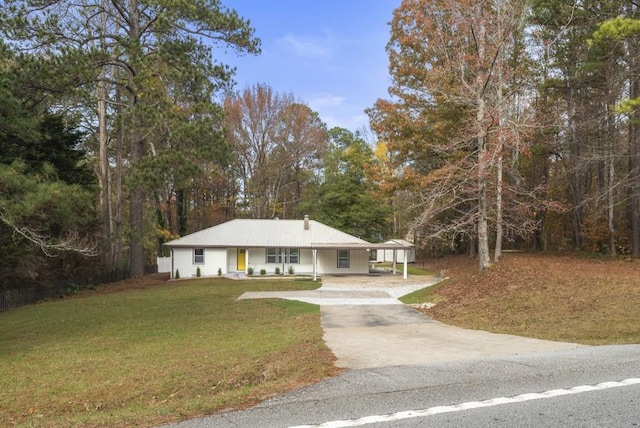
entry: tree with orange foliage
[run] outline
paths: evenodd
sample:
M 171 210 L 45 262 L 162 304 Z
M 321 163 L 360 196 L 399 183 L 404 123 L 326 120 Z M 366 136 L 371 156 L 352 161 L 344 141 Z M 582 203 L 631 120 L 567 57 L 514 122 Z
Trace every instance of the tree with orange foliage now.
M 289 214 L 295 215 L 294 205 L 301 199 L 303 181 L 311 177 L 304 176 L 317 168 L 328 144 L 326 126 L 309 107 L 295 100 L 292 94 L 280 94 L 275 92 L 268 85 L 256 84 L 226 98 L 224 102 L 226 137 L 235 153 L 235 171 L 240 186 L 239 195 L 239 210 L 251 218 L 262 218 L 285 217 Z
M 391 25 L 391 39 L 387 46 L 393 83 L 389 90 L 393 101 L 379 100 L 369 112 L 373 128 L 397 155 L 400 163 L 411 172 L 408 176 L 416 185 L 418 214 L 411 225 L 426 238 L 449 239 L 453 244 L 465 239 L 472 248 L 477 238 L 480 270 L 489 267 L 489 224 L 491 220 L 496 231 L 502 229 L 504 154 L 517 152 L 522 141 L 515 123 L 525 117 L 526 107 L 516 102 L 522 94 L 518 85 L 519 67 L 526 65 L 520 38 L 524 27 L 522 2 L 509 0 L 477 1 L 405 0 L 395 12 Z M 527 229 L 531 224 L 522 223 Z

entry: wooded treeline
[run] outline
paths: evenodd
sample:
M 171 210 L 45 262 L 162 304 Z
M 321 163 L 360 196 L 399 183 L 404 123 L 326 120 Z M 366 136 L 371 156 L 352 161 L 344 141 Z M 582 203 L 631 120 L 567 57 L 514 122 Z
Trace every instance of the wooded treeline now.
M 640 143 L 638 101 L 640 94 L 638 4 L 634 1 L 493 0 L 481 1 L 405 0 L 392 16 L 389 50 L 392 100 L 379 100 L 369 113 L 378 138 L 385 140 L 394 160 L 398 188 L 409 189 L 414 196 L 409 224 L 422 244 L 435 247 L 437 241 L 478 255 L 481 269 L 490 265 L 490 248 L 494 248 L 494 261 L 499 260 L 504 243 L 543 250 L 574 250 L 640 256 L 639 165 Z
M 260 44 L 249 22 L 217 0 L 143 0 L 67 1 L 3 0 L 0 15 L 0 209 L 0 275 L 4 287 L 77 276 L 83 272 L 129 268 L 133 275 L 142 275 L 144 264 L 153 262 L 167 240 L 238 217 L 263 218 L 301 218 L 304 214 L 369 241 L 410 237 L 425 254 L 440 255 L 451 251 L 477 253 L 481 269 L 500 258 L 502 247 L 640 255 L 640 24 L 637 4 L 632 1 L 495 0 L 483 1 L 405 0 L 390 19 L 389 69 L 392 80 L 389 100 L 380 100 L 368 110 L 373 136 L 363 130 L 328 129 L 319 116 L 293 94 L 275 92 L 267 83 L 234 89 L 232 68 L 215 60 L 217 47 L 231 48 L 240 54 L 260 54 Z

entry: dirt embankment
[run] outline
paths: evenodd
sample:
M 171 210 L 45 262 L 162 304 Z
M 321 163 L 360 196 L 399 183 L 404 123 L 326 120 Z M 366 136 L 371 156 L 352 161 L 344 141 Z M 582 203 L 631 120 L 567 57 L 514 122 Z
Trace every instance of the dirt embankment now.
M 476 259 L 460 256 L 425 261 L 425 266 L 450 278 L 437 289 L 438 304 L 424 312 L 443 322 L 469 328 L 522 335 L 546 339 L 594 344 L 617 343 L 640 343 L 640 320 L 635 316 L 640 305 L 640 266 L 637 261 L 581 258 L 574 255 L 562 255 L 509 253 L 498 263 L 483 272 L 479 271 Z

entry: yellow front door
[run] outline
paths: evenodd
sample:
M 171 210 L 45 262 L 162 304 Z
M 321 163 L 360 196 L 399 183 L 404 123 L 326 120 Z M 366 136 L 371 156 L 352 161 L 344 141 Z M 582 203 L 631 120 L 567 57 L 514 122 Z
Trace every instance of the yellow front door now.
M 246 250 L 244 249 L 238 249 L 237 252 L 237 270 L 240 271 L 244 271 L 246 268 Z

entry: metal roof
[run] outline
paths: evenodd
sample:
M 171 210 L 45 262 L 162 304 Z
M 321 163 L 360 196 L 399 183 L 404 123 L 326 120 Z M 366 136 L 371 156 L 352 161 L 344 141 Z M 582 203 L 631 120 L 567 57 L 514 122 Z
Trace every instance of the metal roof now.
M 163 244 L 169 247 L 233 247 L 258 248 L 265 247 L 288 248 L 377 248 L 377 244 L 373 244 L 314 220 L 309 220 L 309 230 L 304 230 L 304 220 L 247 219 L 235 219 Z
M 415 247 L 415 244 L 406 240 L 402 239 L 391 239 L 393 240 L 386 241 L 384 244 L 399 246 L 403 248 L 410 247 Z

